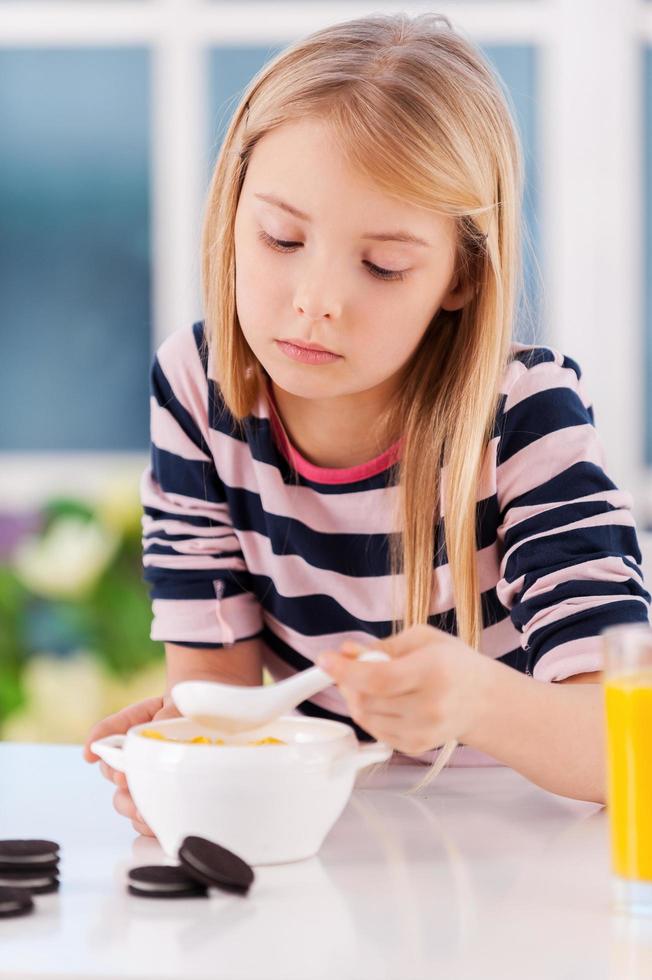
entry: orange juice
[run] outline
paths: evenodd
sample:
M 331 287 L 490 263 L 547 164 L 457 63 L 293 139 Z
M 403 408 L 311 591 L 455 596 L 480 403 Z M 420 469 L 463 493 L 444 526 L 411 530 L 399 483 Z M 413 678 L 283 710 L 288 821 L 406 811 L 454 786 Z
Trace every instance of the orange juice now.
M 629 673 L 605 677 L 604 686 L 605 691 L 608 807 L 611 839 L 612 871 L 621 878 L 652 883 L 652 667 L 644 667 Z

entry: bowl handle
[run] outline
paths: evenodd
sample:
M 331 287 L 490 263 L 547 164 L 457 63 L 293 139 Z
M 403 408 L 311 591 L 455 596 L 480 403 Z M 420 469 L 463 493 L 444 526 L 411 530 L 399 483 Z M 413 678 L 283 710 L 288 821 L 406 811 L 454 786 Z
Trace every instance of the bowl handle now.
M 359 771 L 373 764 L 384 762 L 392 755 L 393 749 L 386 743 L 379 741 L 365 744 L 358 748 L 357 752 L 354 758 L 354 767 L 355 771 Z
M 94 741 L 90 744 L 90 750 L 115 769 L 121 772 L 125 773 L 123 745 L 126 738 L 126 734 L 115 734 L 106 736 L 98 740 Z

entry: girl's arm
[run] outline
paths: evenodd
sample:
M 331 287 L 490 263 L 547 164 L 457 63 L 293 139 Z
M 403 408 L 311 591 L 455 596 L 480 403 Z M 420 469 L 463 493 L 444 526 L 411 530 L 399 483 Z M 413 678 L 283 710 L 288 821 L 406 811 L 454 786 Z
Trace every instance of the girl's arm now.
M 558 795 L 605 804 L 606 770 L 602 688 L 597 670 L 590 678 L 598 683 L 550 682 L 533 677 L 467 646 L 457 637 L 429 625 L 417 625 L 372 646 L 389 654 L 391 662 L 362 663 L 347 643 L 339 651 L 326 651 L 317 661 L 333 677 L 348 704 L 353 719 L 370 734 L 404 753 L 418 755 L 453 739 L 485 753 L 516 770 L 541 787 Z M 600 650 L 600 636 L 595 638 L 596 651 Z
M 263 641 L 259 636 L 251 639 L 238 642 L 228 647 L 208 649 L 188 647 L 165 642 L 167 682 L 164 696 L 168 699 L 172 687 L 181 681 L 193 679 L 203 679 L 245 686 L 262 685 Z
M 606 771 L 603 692 L 599 671 L 587 676 L 584 683 L 549 682 L 537 680 L 495 660 L 487 660 L 485 676 L 473 723 L 464 740 L 466 744 L 485 752 L 513 768 L 544 789 L 566 797 L 606 804 Z

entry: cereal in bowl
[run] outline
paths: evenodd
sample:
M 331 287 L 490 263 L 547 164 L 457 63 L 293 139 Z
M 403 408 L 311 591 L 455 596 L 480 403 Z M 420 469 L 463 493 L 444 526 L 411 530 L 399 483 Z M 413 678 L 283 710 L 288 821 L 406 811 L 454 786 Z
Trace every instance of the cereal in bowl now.
M 205 736 L 196 736 L 190 739 L 178 739 L 170 738 L 155 729 L 144 729 L 139 734 L 144 737 L 186 744 L 199 744 L 222 745 L 226 744 L 224 740 L 219 738 L 212 740 Z M 288 744 L 285 741 L 274 737 L 270 736 L 256 740 L 250 741 L 245 744 L 249 745 L 280 744 Z

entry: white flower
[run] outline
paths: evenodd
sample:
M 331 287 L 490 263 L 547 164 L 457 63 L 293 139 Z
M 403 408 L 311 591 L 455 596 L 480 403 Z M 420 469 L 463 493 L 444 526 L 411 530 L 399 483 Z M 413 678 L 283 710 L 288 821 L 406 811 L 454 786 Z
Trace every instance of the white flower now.
M 44 535 L 27 537 L 20 542 L 14 553 L 12 563 L 17 574 L 26 586 L 35 593 L 44 597 L 72 599 L 81 598 L 88 593 L 112 559 L 120 543 L 120 536 L 96 522 L 88 521 L 72 516 L 57 518 Z
M 64 658 L 55 657 L 44 651 L 28 659 L 22 679 L 27 703 L 8 717 L 2 727 L 1 738 L 5 741 L 40 743 L 83 744 L 91 730 L 99 721 L 133 703 L 155 695 L 162 695 L 165 688 L 166 674 L 164 661 L 151 663 L 127 680 L 115 679 L 92 652 L 81 649 Z
M 104 671 L 96 658 L 80 650 L 75 655 L 65 658 L 56 658 L 43 652 L 30 658 L 25 667 L 22 679 L 27 701 L 24 708 L 11 714 L 3 724 L 2 739 L 8 741 L 67 743 L 84 741 L 87 733 L 102 716 L 103 706 Z
M 104 484 L 102 494 L 96 499 L 96 511 L 103 524 L 118 533 L 140 532 L 143 512 L 140 496 L 139 485 L 139 477 L 133 478 L 125 476 L 117 475 Z

